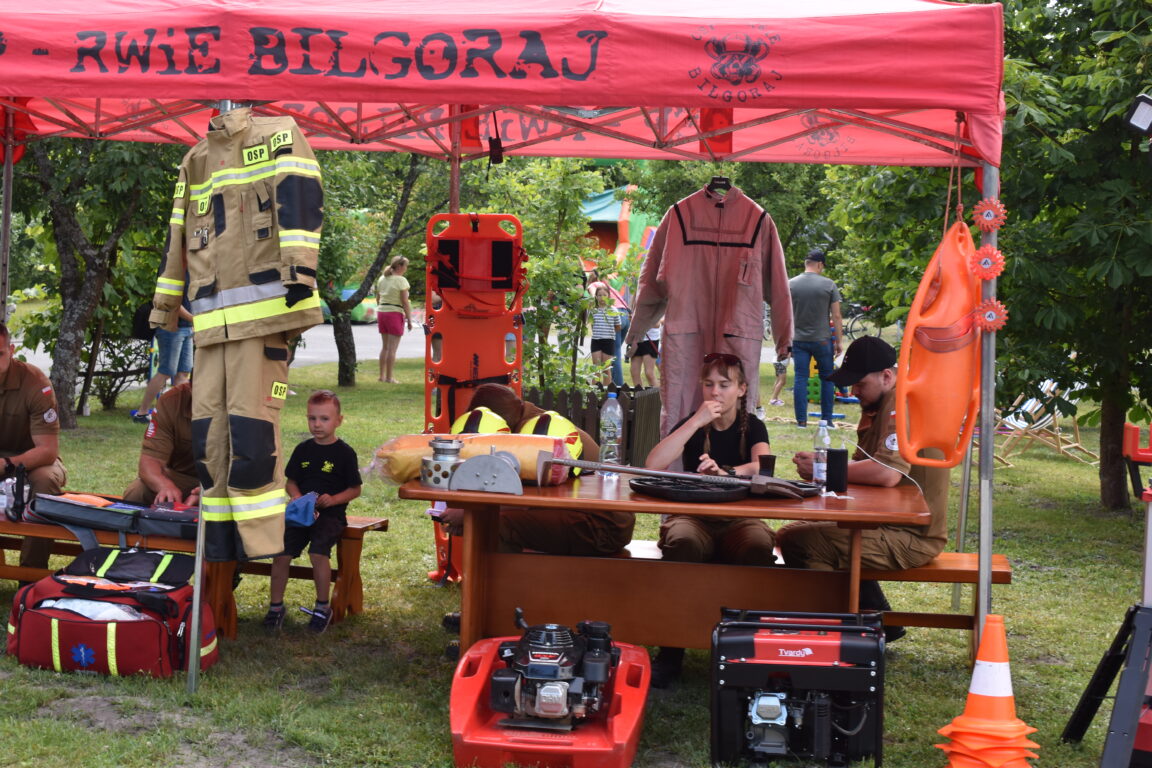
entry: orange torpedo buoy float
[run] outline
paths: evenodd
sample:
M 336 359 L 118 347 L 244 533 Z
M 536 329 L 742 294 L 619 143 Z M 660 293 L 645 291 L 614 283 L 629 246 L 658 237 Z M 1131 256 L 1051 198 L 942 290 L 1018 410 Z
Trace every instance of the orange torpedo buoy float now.
M 953 467 L 961 460 L 976 424 L 979 405 L 981 363 L 978 327 L 973 316 L 980 300 L 980 280 L 970 267 L 976 251 L 968 226 L 959 220 L 947 232 L 928 265 L 911 306 L 899 354 L 896 390 L 896 427 L 899 450 L 904 459 L 915 465 Z M 925 448 L 943 451 L 943 458 L 929 458 L 920 454 Z

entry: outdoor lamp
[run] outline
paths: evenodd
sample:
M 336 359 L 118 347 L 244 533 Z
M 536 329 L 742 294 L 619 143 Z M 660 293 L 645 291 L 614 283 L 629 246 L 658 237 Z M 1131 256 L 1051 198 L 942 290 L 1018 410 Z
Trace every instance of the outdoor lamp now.
M 1125 119 L 1126 124 L 1133 130 L 1146 135 L 1152 132 L 1152 97 L 1147 94 L 1139 94 L 1129 110 Z

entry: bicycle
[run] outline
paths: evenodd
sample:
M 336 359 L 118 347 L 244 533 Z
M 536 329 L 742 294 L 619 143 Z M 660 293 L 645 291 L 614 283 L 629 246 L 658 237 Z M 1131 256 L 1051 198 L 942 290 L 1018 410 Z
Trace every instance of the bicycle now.
M 902 334 L 902 324 L 898 322 L 891 326 L 887 325 L 883 317 L 883 313 L 877 308 L 856 304 L 848 304 L 844 320 L 844 334 L 850 341 L 866 335 L 875 336 L 891 343 L 895 343 Z

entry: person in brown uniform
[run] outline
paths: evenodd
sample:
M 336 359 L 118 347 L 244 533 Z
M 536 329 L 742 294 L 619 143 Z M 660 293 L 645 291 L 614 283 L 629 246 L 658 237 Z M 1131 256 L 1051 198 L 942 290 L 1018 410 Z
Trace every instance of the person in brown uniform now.
M 59 456 L 59 420 L 55 395 L 48 378 L 37 368 L 14 358 L 15 347 L 7 326 L 0 322 L 0 476 L 9 476 L 19 465 L 24 467 L 33 492 L 39 494 L 60 494 L 68 475 Z M 51 541 L 39 539 L 26 539 L 22 545 L 20 565 L 32 567 L 46 567 L 51 547 Z
M 864 336 L 848 346 L 842 365 L 828 378 L 838 387 L 851 386 L 852 395 L 859 399 L 862 415 L 857 430 L 857 447 L 848 464 L 847 478 L 849 483 L 890 487 L 913 482 L 921 489 L 931 513 L 931 522 L 925 526 L 887 525 L 863 531 L 861 563 L 864 569 L 896 570 L 923 566 L 942 551 L 948 540 L 947 521 L 949 472 L 947 468 L 911 465 L 899 453 L 895 424 L 896 351 L 880 338 Z M 848 569 L 851 530 L 826 522 L 795 522 L 782 527 L 776 535 L 787 566 L 827 570 Z M 890 608 L 877 582 L 861 582 L 860 603 L 862 609 L 886 610 Z M 793 460 L 801 477 L 809 480 L 812 475 L 812 452 L 798 452 Z M 887 627 L 887 636 L 892 640 L 904 635 L 903 627 Z
M 157 400 L 156 411 L 144 435 L 138 466 L 138 476 L 123 493 L 124 501 L 147 505 L 157 503 L 181 503 L 191 506 L 198 506 L 200 489 L 192 452 L 191 418 L 192 408 L 192 384 L 186 381 L 170 389 Z

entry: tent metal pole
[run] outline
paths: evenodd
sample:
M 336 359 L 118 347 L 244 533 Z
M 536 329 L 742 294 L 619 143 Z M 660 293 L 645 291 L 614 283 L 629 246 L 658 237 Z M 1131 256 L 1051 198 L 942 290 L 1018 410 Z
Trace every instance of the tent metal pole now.
M 187 663 L 187 693 L 193 694 L 197 693 L 199 678 L 201 642 L 201 607 L 203 599 L 204 573 L 205 525 L 203 514 L 197 514 L 197 524 L 194 569 L 194 583 L 192 609 L 192 614 L 185 640 Z M 222 114 L 231 110 L 235 105 L 233 101 L 225 99 L 218 102 L 218 108 Z M 200 499 L 205 498 L 206 489 L 201 485 Z
M 449 124 L 450 149 L 449 166 L 450 173 L 449 204 L 449 213 L 456 214 L 460 212 L 461 154 L 461 125 L 458 119 L 453 119 Z M 453 104 L 448 106 L 450 115 L 454 117 L 458 115 L 461 109 L 460 105 Z
M 993 514 L 993 476 L 995 452 L 994 432 L 995 424 L 995 332 L 981 333 L 981 380 L 979 486 L 979 538 L 978 577 L 975 612 L 974 648 L 978 648 L 985 621 L 991 606 L 991 561 L 993 542 L 992 518 Z M 984 161 L 983 166 L 983 198 L 998 198 L 1000 184 L 999 169 Z M 995 278 L 982 284 L 982 299 L 995 298 L 996 282 Z M 997 245 L 997 232 L 982 232 L 981 245 Z
M 966 531 L 971 492 L 973 442 L 969 441 L 963 457 L 957 522 L 956 520 L 956 552 L 964 552 L 966 545 Z M 963 584 L 953 584 L 952 611 L 959 611 L 961 595 Z
M 9 276 L 13 179 L 15 141 L 14 136 L 14 115 L 10 107 L 4 107 L 4 145 L 2 214 L 0 214 L 0 323 L 7 323 L 8 299 L 10 291 Z

